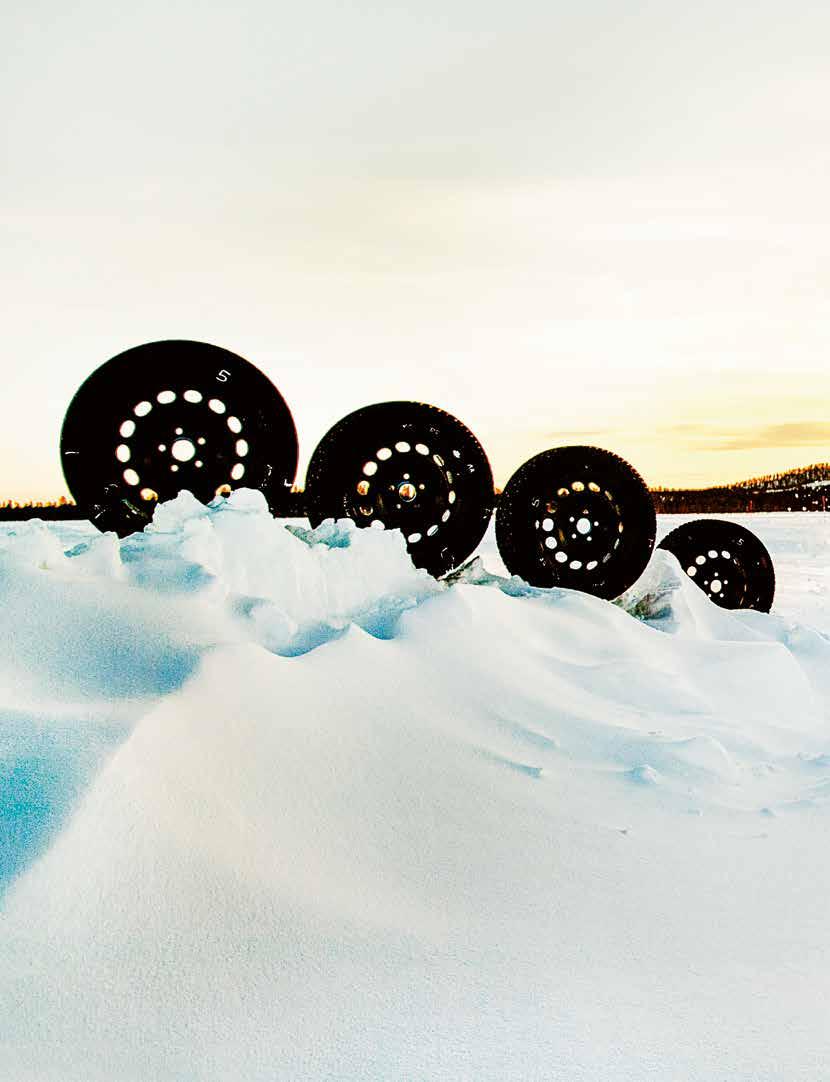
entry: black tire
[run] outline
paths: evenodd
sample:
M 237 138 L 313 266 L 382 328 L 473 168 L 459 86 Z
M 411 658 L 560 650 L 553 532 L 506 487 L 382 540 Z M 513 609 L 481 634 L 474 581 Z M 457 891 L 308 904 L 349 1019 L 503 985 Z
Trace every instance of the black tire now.
M 510 478 L 501 496 L 496 513 L 496 537 L 499 551 L 508 570 L 536 587 L 568 587 L 608 599 L 616 598 L 635 582 L 646 567 L 655 543 L 656 517 L 650 493 L 642 478 L 629 464 L 611 452 L 596 447 L 570 446 L 547 450 L 526 461 Z
M 309 464 L 305 489 L 307 514 L 313 528 L 328 518 L 350 518 L 361 527 L 376 526 L 403 531 L 413 563 L 437 577 L 452 570 L 473 552 L 482 539 L 492 513 L 494 498 L 492 473 L 485 452 L 473 434 L 455 417 L 433 406 L 415 402 L 399 401 L 374 404 L 349 414 L 330 429 L 315 449 Z
M 187 489 L 205 503 L 240 486 L 262 489 L 273 513 L 278 511 L 295 478 L 298 453 L 296 430 L 287 404 L 269 379 L 251 363 L 224 349 L 204 343 L 174 340 L 146 344 L 125 351 L 98 368 L 79 389 L 67 410 L 61 434 L 61 456 L 65 479 L 78 505 L 100 530 L 113 530 L 122 536 L 141 529 L 151 520 L 155 504 Z
M 664 538 L 658 547 L 673 553 L 688 576 L 717 605 L 726 609 L 753 609 L 764 612 L 770 612 L 775 595 L 775 576 L 772 558 L 764 545 L 753 532 L 735 523 L 718 519 L 698 519 L 677 527 Z

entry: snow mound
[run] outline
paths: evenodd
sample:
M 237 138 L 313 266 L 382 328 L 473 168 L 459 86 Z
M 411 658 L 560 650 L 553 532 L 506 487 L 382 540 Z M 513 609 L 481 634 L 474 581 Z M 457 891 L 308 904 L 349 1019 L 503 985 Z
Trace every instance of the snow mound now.
M 781 614 L 728 613 L 714 607 L 667 553 L 657 552 L 639 583 L 615 604 L 566 590 L 542 591 L 500 574 L 487 552 L 441 584 L 411 565 L 400 535 L 327 522 L 316 531 L 272 520 L 260 494 L 244 491 L 206 508 L 186 493 L 158 508 L 151 528 L 127 539 L 29 523 L 0 534 L 0 611 L 6 623 L 0 746 L 0 1076 L 18 1079 L 641 1079 L 803 1079 L 828 1050 L 823 1002 L 830 937 L 820 901 L 830 885 L 825 839 L 830 802 L 830 638 Z M 775 996 L 758 996 L 765 974 L 775 974 Z

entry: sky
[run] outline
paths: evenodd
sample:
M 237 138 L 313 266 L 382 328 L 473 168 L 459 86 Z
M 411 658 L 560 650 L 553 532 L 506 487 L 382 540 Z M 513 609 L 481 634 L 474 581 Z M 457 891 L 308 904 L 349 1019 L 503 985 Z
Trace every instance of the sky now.
M 675 2 L 424 0 L 414 3 L 149 1 L 136 5 L 5 0 L 0 7 L 0 291 L 4 384 L 0 405 L 0 498 L 51 498 L 65 493 L 58 448 L 61 420 L 74 391 L 94 368 L 131 345 L 166 338 L 202 339 L 238 352 L 267 372 L 294 412 L 300 440 L 300 474 L 319 439 L 342 415 L 371 402 L 409 397 L 442 406 L 470 426 L 488 452 L 499 485 L 529 456 L 553 445 L 590 442 L 626 456 L 651 485 L 705 485 L 830 459 L 830 234 L 828 138 L 830 7 L 812 2 Z

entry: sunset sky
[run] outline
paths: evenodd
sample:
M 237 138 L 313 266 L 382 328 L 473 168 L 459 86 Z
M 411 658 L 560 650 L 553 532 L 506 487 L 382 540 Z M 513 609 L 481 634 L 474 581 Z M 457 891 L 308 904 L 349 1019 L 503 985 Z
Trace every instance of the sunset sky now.
M 705 485 L 830 459 L 830 146 L 828 142 L 830 7 L 815 2 L 655 2 L 452 0 L 373 4 L 145 0 L 140 4 L 6 0 L 0 9 L 0 250 L 5 378 L 0 429 L 1 496 L 46 498 L 65 492 L 57 447 L 61 420 L 74 391 L 94 367 L 132 344 L 170 337 L 206 340 L 243 354 L 275 380 L 295 414 L 301 445 L 301 472 L 318 439 L 338 417 L 368 402 L 404 397 L 440 404 L 469 424 L 486 447 L 499 484 L 531 454 L 560 443 L 591 442 L 625 455 L 652 485 Z

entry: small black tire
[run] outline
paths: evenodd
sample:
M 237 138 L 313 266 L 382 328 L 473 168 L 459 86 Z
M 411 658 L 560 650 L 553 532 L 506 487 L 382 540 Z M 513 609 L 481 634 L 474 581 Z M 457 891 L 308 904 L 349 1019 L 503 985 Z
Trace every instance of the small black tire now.
M 496 513 L 496 541 L 507 570 L 536 587 L 569 587 L 609 600 L 619 596 L 638 579 L 649 561 L 656 534 L 656 515 L 651 495 L 640 474 L 620 457 L 604 449 L 587 446 L 568 446 L 549 449 L 528 460 L 511 476 L 500 498 Z
M 151 521 L 156 504 L 187 489 L 204 503 L 241 485 L 262 490 L 273 513 L 279 512 L 295 478 L 298 455 L 297 435 L 291 413 L 283 397 L 267 376 L 248 360 L 220 347 L 184 339 L 143 344 L 121 353 L 96 369 L 78 389 L 66 412 L 59 443 L 65 479 L 79 507 L 100 530 L 115 530 L 121 537 L 141 529 Z
M 418 402 L 396 401 L 372 404 L 345 416 L 324 435 L 310 459 L 305 486 L 306 510 L 312 528 L 328 518 L 353 520 L 358 526 L 402 530 L 413 563 L 438 578 L 459 566 L 478 547 L 490 521 L 494 502 L 493 478 L 487 456 L 473 433 L 454 416 L 434 406 Z
M 769 613 L 775 596 L 775 573 L 771 555 L 756 534 L 739 524 L 721 519 L 698 519 L 678 526 L 662 539 L 658 547 L 674 554 L 689 577 L 715 604 L 725 609 L 752 609 Z

